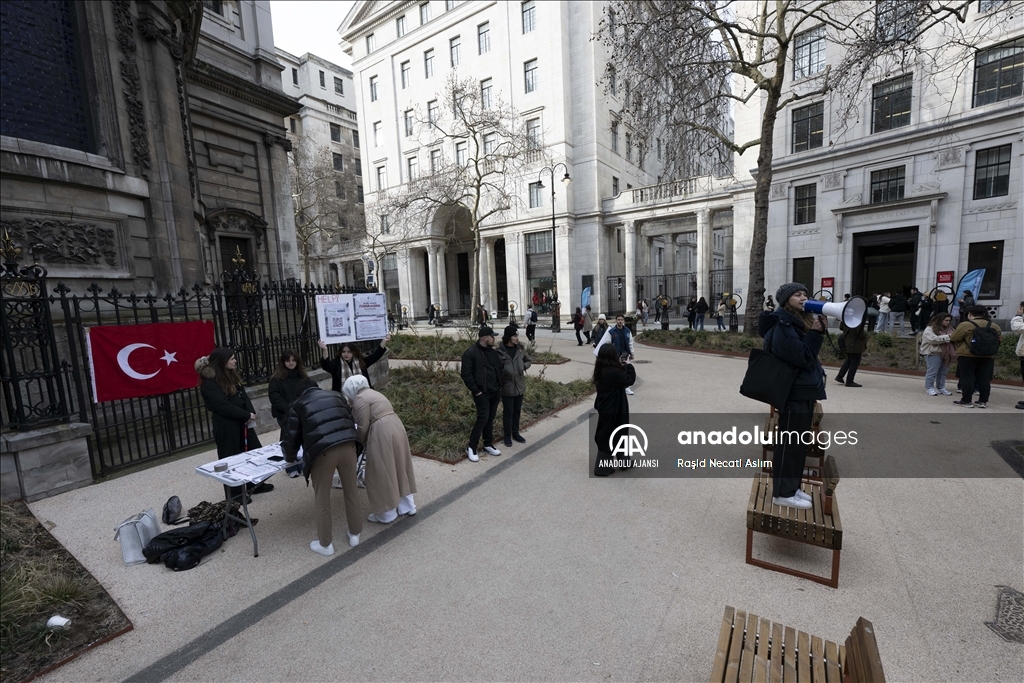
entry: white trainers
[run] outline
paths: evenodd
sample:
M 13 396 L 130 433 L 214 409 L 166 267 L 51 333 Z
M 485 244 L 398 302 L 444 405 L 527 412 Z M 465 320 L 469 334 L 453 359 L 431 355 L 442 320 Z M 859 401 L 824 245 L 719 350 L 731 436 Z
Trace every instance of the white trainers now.
M 933 388 L 927 388 L 926 393 L 930 396 L 937 396 L 938 392 Z
M 501 456 L 501 451 L 497 449 L 493 446 L 484 446 L 483 449 L 488 455 L 495 456 Z
M 321 545 L 318 539 L 314 539 L 310 544 L 310 549 L 315 552 L 322 555 L 326 556 L 330 556 L 334 554 L 333 544 L 329 544 L 329 545 L 325 547 Z
M 476 451 L 472 447 L 468 447 L 466 452 L 468 457 L 469 461 L 474 462 L 479 462 L 479 457 Z
M 805 501 L 809 502 L 813 500 L 811 496 L 802 490 L 798 489 L 795 494 L 795 497 Z
M 773 497 L 773 503 L 774 505 L 805 509 L 809 509 L 813 506 L 810 501 L 801 499 L 796 495 L 786 498 Z
M 360 538 L 360 534 L 348 534 L 349 543 L 351 547 L 355 547 L 358 545 Z
M 952 393 L 946 389 L 942 388 L 938 390 L 938 394 L 939 393 L 943 395 L 948 396 L 952 395 Z
M 628 395 L 634 395 L 634 393 L 632 389 L 628 387 L 625 388 L 625 393 Z
M 379 516 L 373 513 L 369 514 L 367 518 L 369 522 L 384 524 L 389 524 L 395 521 L 398 517 L 397 512 L 393 509 L 380 515 Z

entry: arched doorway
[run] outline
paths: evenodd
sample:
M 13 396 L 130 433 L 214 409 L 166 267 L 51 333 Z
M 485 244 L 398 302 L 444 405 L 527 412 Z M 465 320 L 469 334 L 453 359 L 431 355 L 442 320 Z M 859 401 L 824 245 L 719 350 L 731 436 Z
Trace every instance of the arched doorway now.
M 461 316 L 469 316 L 472 301 L 472 279 L 471 275 L 474 240 L 471 215 L 468 209 L 460 204 L 441 206 L 435 213 L 431 226 L 431 238 L 443 240 L 445 251 L 445 282 L 439 282 L 442 302 L 447 300 L 449 315 Z

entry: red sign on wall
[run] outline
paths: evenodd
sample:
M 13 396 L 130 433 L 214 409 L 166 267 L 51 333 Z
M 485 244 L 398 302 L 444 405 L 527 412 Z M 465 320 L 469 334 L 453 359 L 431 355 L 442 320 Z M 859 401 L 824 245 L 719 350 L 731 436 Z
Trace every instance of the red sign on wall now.
M 949 285 L 953 284 L 954 278 L 954 271 L 938 271 L 936 281 L 939 286 L 945 284 Z
M 822 278 L 821 283 L 822 289 L 832 289 L 834 286 L 834 278 L 829 277 L 827 278 Z

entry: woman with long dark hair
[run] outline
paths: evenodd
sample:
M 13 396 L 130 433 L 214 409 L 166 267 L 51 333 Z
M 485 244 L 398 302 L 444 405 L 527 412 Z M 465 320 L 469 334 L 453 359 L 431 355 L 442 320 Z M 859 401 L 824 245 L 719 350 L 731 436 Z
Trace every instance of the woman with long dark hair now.
M 340 392 L 344 383 L 349 377 L 360 374 L 368 377 L 366 370 L 383 357 L 387 351 L 386 344 L 391 338 L 390 333 L 382 339 L 378 348 L 368 355 L 364 357 L 356 344 L 352 343 L 345 343 L 341 344 L 334 359 L 330 359 L 327 344 L 322 340 L 317 341 L 322 353 L 321 367 L 332 375 L 332 391 Z
M 629 422 L 629 408 L 626 388 L 635 383 L 636 373 L 628 358 L 623 363 L 613 344 L 603 344 L 599 350 L 592 378 L 597 391 L 597 395 L 594 406 L 598 413 L 598 423 L 595 436 L 597 447 L 597 457 L 594 470 L 595 476 L 609 476 L 616 470 L 613 466 L 601 466 L 602 460 L 611 460 L 611 447 L 609 440 L 615 429 Z
M 197 360 L 195 366 L 199 379 L 199 385 L 205 405 L 212 415 L 213 436 L 217 447 L 218 458 L 222 459 L 261 447 L 255 428 L 256 412 L 242 384 L 242 379 L 237 370 L 237 358 L 233 349 L 220 347 L 215 349 L 207 356 Z M 251 493 L 260 493 L 272 490 L 274 485 L 264 482 L 253 489 Z M 231 496 L 240 495 L 242 487 L 230 487 Z
M 281 429 L 285 428 L 290 405 L 306 388 L 318 386 L 315 382 L 309 378 L 304 368 L 301 357 L 292 350 L 285 350 L 280 356 L 278 365 L 275 371 L 271 376 L 268 388 L 268 397 L 271 404 L 272 414 Z M 287 474 L 293 478 L 298 477 L 302 465 L 293 465 L 286 469 Z

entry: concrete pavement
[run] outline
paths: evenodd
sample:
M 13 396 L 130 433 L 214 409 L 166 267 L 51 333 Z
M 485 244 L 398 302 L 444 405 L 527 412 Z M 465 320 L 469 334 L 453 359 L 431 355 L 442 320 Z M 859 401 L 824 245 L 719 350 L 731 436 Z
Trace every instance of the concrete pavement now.
M 1016 477 L 993 479 L 842 480 L 837 494 L 845 531 L 839 590 L 744 564 L 745 512 L 750 483 L 744 479 L 591 479 L 586 461 L 588 400 L 536 425 L 525 433 L 529 443 L 494 457 L 451 465 L 416 459 L 419 514 L 386 527 L 366 523 L 359 548 L 346 547 L 341 495 L 333 501 L 337 554 L 326 559 L 310 552 L 312 492 L 302 479 L 273 478 L 277 489 L 254 500 L 261 556 L 253 559 L 250 539 L 240 534 L 190 572 L 174 573 L 159 566 L 124 567 L 111 529 L 130 515 L 179 494 L 185 506 L 220 497 L 219 487 L 192 471 L 215 454 L 202 454 L 34 503 L 31 510 L 102 583 L 134 622 L 135 630 L 51 673 L 43 680 L 707 680 L 722 612 L 726 603 L 841 642 L 860 615 L 874 622 L 888 680 L 1018 681 L 1024 677 L 1021 646 L 1003 642 L 983 624 L 994 619 L 997 584 L 1024 590 L 1024 481 Z M 630 403 L 633 412 L 763 412 L 762 406 L 736 393 L 745 368 L 744 359 L 637 346 L 639 383 Z M 830 385 L 826 412 L 965 411 L 924 393 L 922 379 L 861 372 L 861 390 Z M 562 381 L 589 376 L 594 358 L 589 347 L 577 347 L 573 334 L 538 333 L 538 346 L 559 351 L 573 361 L 545 369 L 548 378 Z M 823 572 L 830 553 L 762 537 L 754 552 Z M 996 387 L 990 411 L 1012 412 L 1021 390 Z

